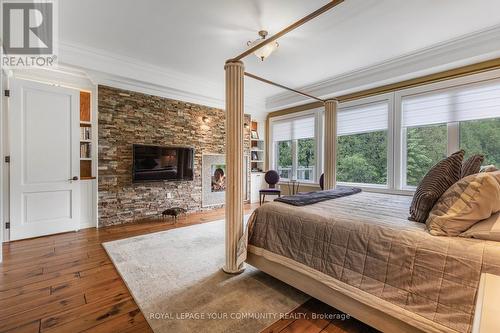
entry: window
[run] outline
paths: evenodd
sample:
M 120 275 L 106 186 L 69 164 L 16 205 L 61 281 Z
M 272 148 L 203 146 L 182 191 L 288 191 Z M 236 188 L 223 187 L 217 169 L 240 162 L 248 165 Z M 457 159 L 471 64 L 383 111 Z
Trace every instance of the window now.
M 271 129 L 272 133 L 272 147 L 274 151 L 274 157 L 272 163 L 273 167 L 280 174 L 280 178 L 284 180 L 297 180 L 303 182 L 316 182 L 318 177 L 317 175 L 318 165 L 318 146 L 319 139 L 316 130 L 319 112 L 314 111 L 300 117 L 288 118 L 272 121 Z
M 416 186 L 431 167 L 446 156 L 460 149 L 464 149 L 466 153 L 466 158 L 476 153 L 480 153 L 486 156 L 485 163 L 492 164 L 499 162 L 500 148 L 500 99 L 500 81 L 486 81 L 479 83 L 466 85 L 434 91 L 403 97 L 401 105 L 402 114 L 403 148 L 403 172 L 405 179 L 403 186 L 411 187 Z
M 337 183 L 401 193 L 414 190 L 428 171 L 439 161 L 460 149 L 464 149 L 467 158 L 474 154 L 485 154 L 483 165 L 493 164 L 500 167 L 500 70 L 429 84 L 339 104 L 337 115 Z M 296 179 L 302 182 L 317 182 L 323 170 L 323 144 L 324 108 L 284 116 L 275 117 L 270 120 L 270 166 L 279 172 L 282 180 Z
M 337 182 L 385 185 L 388 183 L 388 132 L 389 102 L 385 101 L 371 104 L 349 107 L 341 107 L 338 112 L 337 147 Z

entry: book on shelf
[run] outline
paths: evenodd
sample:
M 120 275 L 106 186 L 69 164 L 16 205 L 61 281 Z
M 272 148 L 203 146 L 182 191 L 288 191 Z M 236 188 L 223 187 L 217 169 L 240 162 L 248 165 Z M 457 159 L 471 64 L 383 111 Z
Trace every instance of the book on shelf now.
M 80 140 L 84 141 L 89 140 L 91 140 L 91 128 L 89 127 L 80 127 Z
M 80 158 L 91 158 L 91 144 L 89 143 L 84 142 L 80 143 Z

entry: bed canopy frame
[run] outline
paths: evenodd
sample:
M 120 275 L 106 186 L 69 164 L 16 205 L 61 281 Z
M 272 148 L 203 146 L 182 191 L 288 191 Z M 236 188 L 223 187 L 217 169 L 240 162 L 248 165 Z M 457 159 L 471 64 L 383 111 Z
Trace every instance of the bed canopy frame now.
M 245 72 L 242 59 L 268 44 L 273 42 L 284 35 L 342 3 L 345 0 L 332 0 L 332 1 L 256 45 L 248 49 L 232 59 L 227 60 L 224 67 L 225 71 L 226 106 L 226 172 L 227 178 L 225 213 L 225 264 L 223 269 L 226 273 L 235 274 L 241 273 L 244 269 L 244 264 L 238 265 L 238 242 L 243 234 L 243 204 L 244 200 L 243 183 L 244 158 L 243 154 L 244 124 L 244 76 L 291 91 L 323 103 L 325 111 L 324 179 L 324 189 L 333 189 L 336 184 L 335 173 L 336 137 L 336 115 L 338 101 L 334 98 L 324 100 L 301 91 L 287 87 L 250 73 Z

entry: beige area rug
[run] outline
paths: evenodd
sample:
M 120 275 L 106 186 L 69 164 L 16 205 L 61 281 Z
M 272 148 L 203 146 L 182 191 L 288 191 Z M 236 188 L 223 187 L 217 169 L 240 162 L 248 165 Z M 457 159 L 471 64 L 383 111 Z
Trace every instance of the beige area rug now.
M 244 273 L 237 275 L 228 275 L 221 271 L 224 261 L 224 220 L 212 222 L 110 242 L 103 244 L 106 250 L 153 330 L 157 333 L 172 332 L 259 332 L 307 300 L 308 296 L 295 289 L 248 265 Z

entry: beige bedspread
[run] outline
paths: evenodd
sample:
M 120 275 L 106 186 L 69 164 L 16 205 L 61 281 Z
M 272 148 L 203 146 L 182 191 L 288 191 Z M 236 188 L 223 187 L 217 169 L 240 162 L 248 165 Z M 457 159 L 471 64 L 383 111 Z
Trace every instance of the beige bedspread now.
M 302 207 L 296 207 L 280 203 L 267 203 L 255 211 L 248 224 L 248 240 L 250 247 L 263 249 L 305 265 L 373 296 L 444 326 L 460 332 L 470 332 L 475 304 L 475 298 L 481 272 L 487 272 L 500 275 L 500 243 L 469 239 L 431 236 L 425 229 L 425 224 L 407 221 L 411 197 L 363 192 L 359 194 Z

